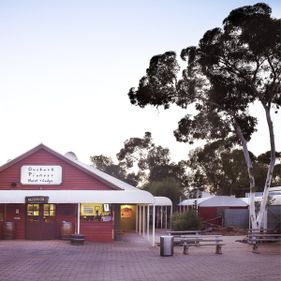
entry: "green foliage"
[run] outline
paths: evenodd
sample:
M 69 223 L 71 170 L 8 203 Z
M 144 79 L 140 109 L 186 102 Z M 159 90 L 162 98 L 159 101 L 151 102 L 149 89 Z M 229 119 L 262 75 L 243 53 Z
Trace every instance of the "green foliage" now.
M 189 154 L 189 159 L 188 164 L 190 168 L 189 181 L 190 185 L 194 190 L 199 187 L 209 190 L 213 193 L 220 195 L 234 195 L 238 197 L 243 197 L 249 188 L 247 169 L 244 160 L 243 151 L 239 149 L 233 149 L 224 146 L 224 142 L 212 142 L 214 143 L 209 143 L 202 147 L 196 149 Z M 268 152 L 256 157 L 251 153 L 250 153 L 253 164 L 253 173 L 255 177 L 256 187 L 256 191 L 262 191 L 263 189 L 265 180 L 267 175 L 268 163 L 264 163 L 264 155 L 268 155 Z M 276 165 L 273 176 L 273 182 L 272 186 L 280 184 L 280 165 Z M 279 171 L 279 177 L 278 174 L 278 169 Z
M 144 189 L 150 192 L 155 196 L 163 196 L 167 197 L 171 199 L 173 203 L 173 206 L 176 207 L 179 202 L 180 198 L 183 197 L 183 190 L 180 184 L 173 178 L 165 178 L 161 181 L 153 181 L 144 186 Z
M 155 145 L 153 141 L 152 136 L 150 132 L 146 132 L 143 138 L 131 138 L 125 141 L 124 146 L 117 155 L 117 159 L 119 160 L 119 164 L 123 166 L 128 173 L 131 170 L 136 171 L 139 176 L 139 185 L 141 185 L 148 182 L 161 181 L 166 178 L 174 178 L 180 183 L 183 188 L 187 185 L 186 173 L 185 175 L 186 166 L 184 161 L 180 161 L 179 163 L 175 163 L 171 161 L 169 149 L 158 145 Z
M 145 76 L 140 79 L 138 88 L 130 88 L 129 97 L 132 104 L 142 107 L 149 105 L 157 107 L 162 106 L 166 109 L 175 104 L 188 110 L 191 105 L 197 110 L 192 116 L 189 112 L 178 124 L 178 129 L 173 132 L 178 141 L 191 143 L 203 139 L 209 142 L 223 141 L 229 146 L 238 144 L 243 145 L 244 155 L 248 173 L 251 190 L 255 190 L 255 184 L 252 174 L 252 159 L 248 155 L 247 143 L 256 130 L 257 120 L 255 116 L 250 115 L 249 106 L 257 102 L 263 106 L 268 124 L 271 150 L 266 181 L 267 186 L 271 184 L 271 177 L 275 163 L 275 151 L 273 125 L 271 127 L 271 110 L 278 111 L 281 105 L 281 56 L 280 19 L 271 18 L 271 9 L 267 4 L 259 3 L 251 6 L 250 5 L 235 9 L 224 19 L 222 28 L 217 27 L 207 31 L 205 33 L 197 46 L 188 47 L 182 50 L 181 57 L 186 63 L 186 68 L 181 72 L 183 76 L 179 77 L 179 64 L 174 52 L 167 52 L 161 55 L 154 56 L 151 60 Z M 240 153 L 230 155 L 215 151 L 207 156 L 214 157 L 205 160 L 210 166 L 204 170 L 206 177 L 200 177 L 200 169 L 196 174 L 197 181 L 208 183 L 212 182 L 214 190 L 222 190 L 222 186 L 231 188 L 229 193 L 233 195 L 237 179 L 242 183 L 247 177 L 243 171 L 240 175 Z M 258 183 L 263 176 L 264 166 L 255 166 Z M 234 165 L 221 165 L 233 161 Z M 218 153 L 221 161 L 216 163 Z M 224 179 L 227 174 L 229 179 Z
M 176 231 L 191 230 L 197 230 L 201 229 L 202 225 L 202 221 L 200 217 L 198 216 L 196 211 L 194 210 L 188 210 L 190 211 L 181 214 L 179 213 L 174 213 L 172 217 L 172 229 Z
M 177 183 L 177 186 L 174 191 L 168 191 L 167 187 L 165 194 L 171 193 L 170 198 L 176 202 L 175 196 L 179 193 L 177 189 L 180 184 L 180 194 L 185 187 L 187 186 L 186 163 L 184 160 L 177 163 L 172 162 L 170 158 L 170 153 L 168 148 L 164 148 L 160 146 L 155 145 L 150 132 L 145 132 L 143 139 L 134 137 L 129 139 L 124 142 L 124 146 L 117 154 L 118 163 L 114 164 L 111 158 L 101 155 L 94 156 L 90 157 L 93 166 L 117 178 L 135 186 L 141 187 L 145 184 L 153 182 L 163 182 L 168 178 L 174 179 Z M 158 190 L 156 193 L 163 193 Z
M 103 155 L 96 155 L 90 157 L 93 167 L 94 167 L 118 179 L 126 182 L 130 184 L 135 186 L 138 182 L 138 178 L 137 175 L 133 174 L 129 174 L 127 173 L 125 168 L 120 163 L 116 164 L 114 164 L 111 158 Z
M 166 52 L 165 54 L 157 55 L 151 58 L 150 62 L 150 66 L 147 70 L 147 75 L 142 78 L 139 83 L 139 87 L 137 91 L 132 87 L 129 92 L 129 96 L 131 103 L 143 107 L 148 104 L 152 104 L 154 106 L 164 105 L 165 108 L 168 108 L 170 103 L 174 103 L 174 96 L 176 95 L 176 91 L 173 85 L 177 78 L 176 76 L 179 69 L 179 66 L 176 60 L 176 52 Z

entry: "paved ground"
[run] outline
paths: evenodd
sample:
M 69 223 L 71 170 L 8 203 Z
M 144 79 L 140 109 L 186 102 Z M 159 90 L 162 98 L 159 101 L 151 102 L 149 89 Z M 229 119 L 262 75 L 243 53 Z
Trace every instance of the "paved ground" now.
M 260 254 L 253 254 L 249 245 L 237 242 L 242 237 L 224 237 L 223 255 L 215 255 L 214 247 L 191 248 L 188 256 L 182 254 L 182 249 L 176 247 L 174 257 L 159 257 L 159 247 L 152 248 L 145 240 L 135 235 L 126 235 L 122 241 L 107 244 L 101 243 L 87 243 L 83 246 L 73 246 L 67 241 L 6 241 L 0 240 L 0 281 L 74 281 L 151 281 L 204 281 L 243 281 L 260 280 L 264 281 L 281 280 L 281 245 L 268 244 L 260 246 Z

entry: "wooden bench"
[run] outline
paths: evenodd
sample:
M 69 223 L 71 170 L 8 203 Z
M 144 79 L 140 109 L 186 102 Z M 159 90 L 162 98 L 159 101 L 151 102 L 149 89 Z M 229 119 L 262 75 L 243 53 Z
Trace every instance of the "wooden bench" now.
M 258 245 L 261 243 L 270 242 L 280 242 L 281 240 L 281 234 L 270 233 L 264 232 L 260 232 L 253 231 L 255 232 L 249 232 L 248 235 L 248 243 L 252 245 L 253 245 L 253 252 L 255 253 L 259 253 L 258 249 Z
M 173 235 L 174 237 L 174 245 L 184 246 L 183 247 L 183 254 L 188 255 L 189 253 L 189 248 L 192 246 L 196 247 L 211 246 L 215 246 L 215 253 L 218 254 L 222 254 L 222 252 L 223 240 L 222 235 L 205 235 L 195 234 L 195 235 L 178 233 L 177 235 Z
M 183 235 L 198 235 L 202 233 L 202 231 L 198 230 L 190 230 L 186 231 L 168 231 L 166 232 L 170 235 L 176 236 Z
M 222 252 L 223 240 L 221 235 L 213 236 L 207 235 L 204 235 L 200 236 L 184 238 L 183 243 L 183 254 L 188 255 L 189 253 L 189 248 L 192 246 L 198 247 L 207 246 L 215 246 L 215 253 L 218 254 L 222 254 Z

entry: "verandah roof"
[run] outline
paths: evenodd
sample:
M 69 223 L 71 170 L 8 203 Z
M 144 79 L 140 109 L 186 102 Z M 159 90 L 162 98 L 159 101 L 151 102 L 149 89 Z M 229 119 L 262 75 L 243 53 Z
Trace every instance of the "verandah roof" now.
M 14 190 L 0 190 L 0 203 L 17 203 L 21 204 L 25 203 L 25 197 L 34 196 L 45 196 L 49 197 L 49 203 L 98 203 L 121 204 L 154 204 L 160 206 L 171 206 L 172 204 L 171 199 L 164 197 L 154 197 L 151 193 L 137 188 L 108 174 L 78 160 L 74 153 L 67 153 L 66 155 L 62 155 L 46 146 L 43 144 L 38 145 L 38 146 L 0 167 L 0 172 L 29 156 L 41 149 L 42 149 L 94 177 L 100 180 L 112 188 L 113 190 L 49 190 L 46 189 L 42 190 L 24 190 L 20 189 Z
M 155 202 L 153 195 L 146 191 L 138 190 L 0 190 L 0 203 L 5 203 L 7 204 L 12 203 L 17 204 L 21 204 L 25 203 L 25 197 L 34 196 L 49 196 L 49 203 L 98 203 L 121 204 L 154 204 Z

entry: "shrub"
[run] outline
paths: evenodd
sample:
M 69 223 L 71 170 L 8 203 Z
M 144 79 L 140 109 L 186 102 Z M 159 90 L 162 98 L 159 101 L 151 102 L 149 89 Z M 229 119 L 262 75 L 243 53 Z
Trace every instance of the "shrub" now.
M 172 230 L 178 231 L 189 230 L 198 230 L 200 229 L 202 225 L 202 221 L 200 217 L 198 216 L 196 211 L 195 210 L 191 210 L 189 211 L 181 214 L 179 213 L 174 213 L 172 217 Z

